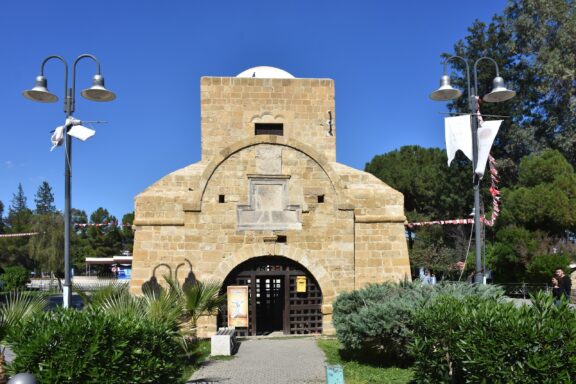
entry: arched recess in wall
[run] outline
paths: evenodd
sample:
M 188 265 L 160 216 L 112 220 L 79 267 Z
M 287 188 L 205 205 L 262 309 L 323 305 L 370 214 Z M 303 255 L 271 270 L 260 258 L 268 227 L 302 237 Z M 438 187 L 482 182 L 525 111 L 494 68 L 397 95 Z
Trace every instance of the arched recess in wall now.
M 286 335 L 309 334 L 321 334 L 323 322 L 322 309 L 322 291 L 319 284 L 312 273 L 301 264 L 283 256 L 261 256 L 248 259 L 238 265 L 230 271 L 223 283 L 223 293 L 226 293 L 228 286 L 232 289 L 229 293 L 229 305 L 221 310 L 218 317 L 218 327 L 235 326 L 238 333 L 244 336 L 267 335 L 278 332 Z
M 259 243 L 254 243 L 245 245 L 221 261 L 214 270 L 210 279 L 215 280 L 221 279 L 223 275 L 227 277 L 234 268 L 247 260 L 265 255 L 280 255 L 296 262 L 305 267 L 312 274 L 319 284 L 325 300 L 333 300 L 337 294 L 332 279 L 322 264 L 309 257 L 305 251 L 297 247 L 278 243 L 271 244 Z
M 219 155 L 212 160 L 206 167 L 199 182 L 199 190 L 201 191 L 200 200 L 200 204 L 202 204 L 207 186 L 217 169 L 221 165 L 232 155 L 249 147 L 261 144 L 278 145 L 293 149 L 302 153 L 315 162 L 324 172 L 330 180 L 336 196 L 336 206 L 345 203 L 345 199 L 343 191 L 343 183 L 339 175 L 325 158 L 311 147 L 304 144 L 294 139 L 279 136 L 267 135 L 260 135 L 237 142 L 222 150 Z

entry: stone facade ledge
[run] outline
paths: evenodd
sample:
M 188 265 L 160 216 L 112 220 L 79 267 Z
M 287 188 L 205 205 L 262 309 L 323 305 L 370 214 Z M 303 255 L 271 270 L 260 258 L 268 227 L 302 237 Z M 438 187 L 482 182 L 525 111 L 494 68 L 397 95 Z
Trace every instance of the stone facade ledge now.
M 152 218 L 154 219 L 135 219 L 133 223 L 134 226 L 184 226 L 184 220 L 170 218 L 166 219 Z
M 406 216 L 378 215 L 363 215 L 361 216 L 355 216 L 355 222 L 360 223 L 406 223 Z
M 188 203 L 184 203 L 183 206 L 183 210 L 186 212 L 201 212 L 201 203 L 199 200 L 198 202 Z
M 355 206 L 353 204 L 349 203 L 339 203 L 338 206 L 338 210 L 345 211 L 351 211 L 355 210 Z

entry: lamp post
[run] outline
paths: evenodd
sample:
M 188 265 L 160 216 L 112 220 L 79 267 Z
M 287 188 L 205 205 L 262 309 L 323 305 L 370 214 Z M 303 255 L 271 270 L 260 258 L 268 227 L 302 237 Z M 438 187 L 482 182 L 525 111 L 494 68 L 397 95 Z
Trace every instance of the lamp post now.
M 481 57 L 474 62 L 473 67 L 474 84 L 471 87 L 470 68 L 468 59 L 458 56 L 451 56 L 444 61 L 443 66 L 443 75 L 440 82 L 440 87 L 429 95 L 431 99 L 437 101 L 446 101 L 456 99 L 462 95 L 461 91 L 450 86 L 450 78 L 446 73 L 446 67 L 449 61 L 457 59 L 464 62 L 466 69 L 467 88 L 469 100 L 469 108 L 471 119 L 471 127 L 473 156 L 472 160 L 474 173 L 473 178 L 474 200 L 474 211 L 475 247 L 476 256 L 475 283 L 483 283 L 481 247 L 482 240 L 481 233 L 480 208 L 480 186 L 481 176 L 476 173 L 476 169 L 478 165 L 478 115 L 476 108 L 478 91 L 477 70 L 478 64 L 483 60 L 487 60 L 493 63 L 496 70 L 496 76 L 493 81 L 493 88 L 491 92 L 483 96 L 482 100 L 489 103 L 506 101 L 514 97 L 516 93 L 506 88 L 502 77 L 500 77 L 498 65 L 495 60 L 489 57 Z
M 65 281 L 63 287 L 63 306 L 66 308 L 70 307 L 72 294 L 71 289 L 70 241 L 71 225 L 71 151 L 72 143 L 71 138 L 68 132 L 72 125 L 69 119 L 74 111 L 75 107 L 76 73 L 77 64 L 81 60 L 87 58 L 91 59 L 97 64 L 97 72 L 93 78 L 93 85 L 89 88 L 82 91 L 80 95 L 89 100 L 103 102 L 115 100 L 116 95 L 104 87 L 104 79 L 101 73 L 100 67 L 100 63 L 95 56 L 88 54 L 82 54 L 76 58 L 73 64 L 72 77 L 72 87 L 68 88 L 68 64 L 61 56 L 53 55 L 46 57 L 41 65 L 40 71 L 40 75 L 36 77 L 35 86 L 30 90 L 23 91 L 23 96 L 33 101 L 39 102 L 50 103 L 58 101 L 58 97 L 47 90 L 47 81 L 44 75 L 44 68 L 47 62 L 53 59 L 57 59 L 63 63 L 65 71 L 64 78 L 64 111 L 66 115 L 66 123 L 64 128 L 65 142 L 65 198 L 64 221 L 64 261 Z

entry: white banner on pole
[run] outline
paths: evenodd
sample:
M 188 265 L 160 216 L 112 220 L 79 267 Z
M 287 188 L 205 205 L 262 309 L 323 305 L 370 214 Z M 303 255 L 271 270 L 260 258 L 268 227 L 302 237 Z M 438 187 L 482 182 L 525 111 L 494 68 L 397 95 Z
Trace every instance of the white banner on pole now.
M 460 115 L 462 116 L 450 117 L 445 118 L 445 132 L 446 148 L 448 159 L 448 164 L 449 166 L 456 154 L 457 150 L 460 150 L 472 161 L 472 140 L 470 120 L 470 115 Z
M 455 156 L 456 152 L 460 149 L 471 161 L 473 157 L 471 126 L 470 115 L 460 115 L 462 116 L 450 117 L 445 118 L 445 132 L 446 148 L 448 160 L 448 165 L 450 165 Z M 503 120 L 493 120 L 489 121 L 482 121 L 478 129 L 478 160 L 476 169 L 473 171 L 482 178 L 491 148 L 500 126 Z
M 485 174 L 484 173 L 491 148 L 500 126 L 503 120 L 493 120 L 489 121 L 484 121 L 478 129 L 478 159 L 476 168 L 475 173 L 481 177 Z

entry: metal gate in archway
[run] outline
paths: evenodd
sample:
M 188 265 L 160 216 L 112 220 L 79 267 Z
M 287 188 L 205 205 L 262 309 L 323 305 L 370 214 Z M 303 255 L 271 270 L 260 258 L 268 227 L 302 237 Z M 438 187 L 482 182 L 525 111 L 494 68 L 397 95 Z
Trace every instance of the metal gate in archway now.
M 287 335 L 292 334 L 320 334 L 322 330 L 322 315 L 321 311 L 322 295 L 319 284 L 310 272 L 300 264 L 282 256 L 264 256 L 254 258 L 240 264 L 230 272 L 223 284 L 224 294 L 228 286 L 248 286 L 248 328 L 237 328 L 238 334 L 242 336 L 266 335 L 275 332 L 280 332 Z M 227 315 L 225 307 L 218 315 L 218 327 L 227 326 Z

